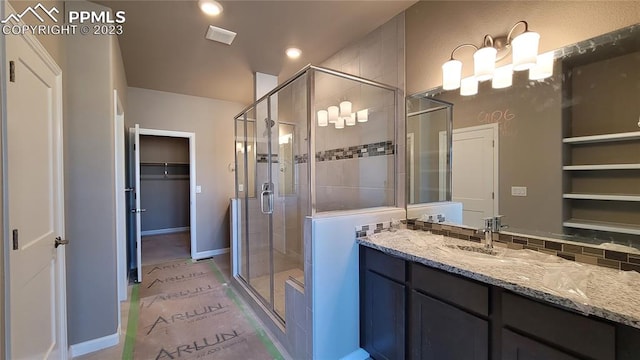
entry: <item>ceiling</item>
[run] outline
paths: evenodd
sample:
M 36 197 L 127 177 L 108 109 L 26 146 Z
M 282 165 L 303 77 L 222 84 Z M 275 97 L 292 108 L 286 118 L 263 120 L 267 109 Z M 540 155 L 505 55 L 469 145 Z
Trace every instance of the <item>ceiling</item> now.
M 352 42 L 357 40 L 384 23 L 416 2 L 399 0 L 391 1 L 373 0 L 363 1 L 310 1 L 306 0 L 288 1 L 220 1 L 224 8 L 223 13 L 216 17 L 208 16 L 201 12 L 196 1 L 96 1 L 113 9 L 126 11 L 124 34 L 119 36 L 119 40 L 129 86 L 220 99 L 248 104 L 253 102 L 253 72 L 260 72 L 279 76 L 282 81 L 309 63 L 318 64 Z M 231 46 L 204 39 L 209 24 L 233 31 L 238 34 Z M 296 60 L 289 60 L 284 52 L 289 45 L 302 49 L 302 56 Z

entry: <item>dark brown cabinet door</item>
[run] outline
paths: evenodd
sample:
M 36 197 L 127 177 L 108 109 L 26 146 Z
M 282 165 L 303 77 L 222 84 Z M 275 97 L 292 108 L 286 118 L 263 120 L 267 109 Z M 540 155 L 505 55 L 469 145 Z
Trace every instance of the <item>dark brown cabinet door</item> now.
M 375 359 L 383 359 L 392 360 L 405 359 L 405 286 L 371 271 L 366 271 L 365 276 L 364 297 L 363 301 L 364 307 L 362 330 L 363 348 Z
M 412 359 L 439 360 L 443 359 L 454 360 L 481 360 L 488 359 L 489 350 L 488 345 L 489 326 L 487 321 L 464 311 L 418 292 L 412 291 L 411 299 L 412 304 L 410 316 L 411 326 L 411 351 Z
M 508 330 L 504 329 L 502 331 L 502 360 L 579 360 L 579 358 L 573 357 L 553 348 L 547 346 L 529 338 L 516 334 Z

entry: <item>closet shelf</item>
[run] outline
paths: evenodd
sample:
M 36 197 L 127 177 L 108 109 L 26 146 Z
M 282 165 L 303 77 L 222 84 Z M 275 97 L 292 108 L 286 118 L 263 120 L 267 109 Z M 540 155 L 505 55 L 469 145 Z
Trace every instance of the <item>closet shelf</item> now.
M 611 194 L 598 194 L 576 193 L 563 193 L 563 198 L 567 199 L 590 200 L 600 200 L 623 201 L 640 202 L 640 195 L 633 195 Z
M 189 165 L 189 163 L 181 162 L 141 162 L 140 165 L 143 166 L 166 166 L 164 165 L 170 166 L 174 166 L 178 165 L 180 166 L 185 165 Z
M 140 180 L 189 180 L 189 175 L 141 175 Z
M 590 143 L 609 142 L 631 140 L 640 140 L 640 130 L 635 132 L 613 133 L 609 134 L 595 135 L 590 136 L 570 137 L 563 139 L 563 143 L 572 144 Z
M 570 219 L 564 222 L 563 221 L 563 226 L 573 228 L 603 231 L 621 233 L 636 235 L 640 235 L 640 226 L 638 225 L 615 223 L 597 221 L 578 219 Z
M 631 163 L 629 164 L 613 164 L 591 165 L 573 165 L 563 166 L 563 170 L 573 171 L 586 170 L 633 170 L 640 169 L 640 163 Z

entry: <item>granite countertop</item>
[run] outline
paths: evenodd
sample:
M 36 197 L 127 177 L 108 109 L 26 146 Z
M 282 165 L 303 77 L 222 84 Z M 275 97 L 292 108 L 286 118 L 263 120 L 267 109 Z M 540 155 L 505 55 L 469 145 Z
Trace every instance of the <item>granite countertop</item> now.
M 356 239 L 359 244 L 411 261 L 419 263 L 512 291 L 516 293 L 565 307 L 589 315 L 593 315 L 640 329 L 640 274 L 633 271 L 622 271 L 568 261 L 558 257 L 528 250 L 514 250 L 495 246 L 491 254 L 478 253 L 458 249 L 462 248 L 475 250 L 484 245 L 421 231 L 403 229 L 393 232 L 387 231 Z

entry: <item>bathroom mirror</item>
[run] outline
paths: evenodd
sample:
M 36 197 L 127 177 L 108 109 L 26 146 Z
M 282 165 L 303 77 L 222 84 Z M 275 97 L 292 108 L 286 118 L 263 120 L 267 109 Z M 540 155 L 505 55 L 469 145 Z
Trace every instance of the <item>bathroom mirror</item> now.
M 416 139 L 416 122 L 429 129 L 428 144 L 411 144 L 407 138 L 408 218 L 418 218 L 421 203 L 448 200 L 463 204 L 462 224 L 480 228 L 484 217 L 501 214 L 509 232 L 594 243 L 613 242 L 640 248 L 640 24 L 577 43 L 554 51 L 553 75 L 543 80 L 529 80 L 528 70 L 513 72 L 513 86 L 493 90 L 491 81 L 481 82 L 476 95 L 460 96 L 460 90 L 444 91 L 440 88 L 407 97 L 407 136 Z M 451 104 L 451 131 L 443 136 L 447 126 L 435 112 L 419 113 L 435 103 L 443 104 L 442 112 L 449 111 L 445 104 Z M 447 159 L 449 148 L 442 143 L 451 135 L 451 172 L 450 183 L 442 159 Z M 425 170 L 414 165 L 415 172 L 411 172 L 411 163 L 429 166 Z

